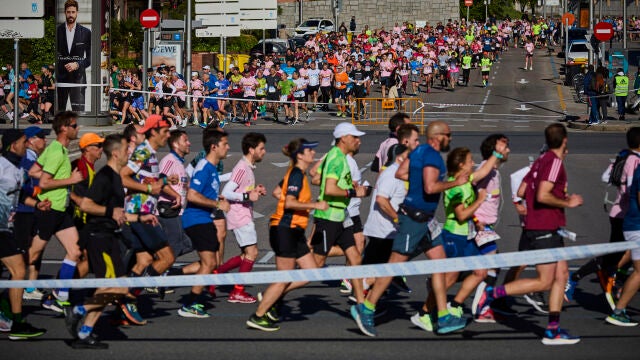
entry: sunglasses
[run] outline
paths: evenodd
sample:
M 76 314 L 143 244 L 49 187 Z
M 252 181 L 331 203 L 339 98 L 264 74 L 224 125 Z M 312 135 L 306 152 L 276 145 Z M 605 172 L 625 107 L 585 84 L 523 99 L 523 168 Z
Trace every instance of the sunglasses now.
M 95 144 L 91 144 L 86 146 L 92 146 L 98 148 L 102 148 L 103 146 L 103 144 L 101 143 L 97 143 Z
M 448 137 L 446 138 L 451 138 L 451 135 L 453 134 L 449 133 L 440 133 L 437 135 L 442 135 Z
M 67 126 L 75 129 L 79 126 L 78 125 L 77 123 L 72 123 L 74 124 L 70 124 Z
M 36 136 L 36 137 L 42 139 L 46 139 L 46 136 L 43 134 L 39 134 L 37 135 Z

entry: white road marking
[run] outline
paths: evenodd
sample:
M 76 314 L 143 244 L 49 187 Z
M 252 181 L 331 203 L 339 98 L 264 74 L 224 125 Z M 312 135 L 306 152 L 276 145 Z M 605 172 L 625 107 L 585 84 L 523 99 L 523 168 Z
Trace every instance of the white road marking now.
M 488 101 L 489 96 L 491 92 L 491 90 L 487 90 L 487 92 L 485 96 L 482 104 L 478 112 L 478 113 L 482 113 L 484 112 L 484 108 L 486 104 Z
M 273 251 L 269 251 L 267 254 L 258 261 L 257 260 L 256 264 L 262 264 L 266 263 L 272 258 L 276 255 L 275 254 Z

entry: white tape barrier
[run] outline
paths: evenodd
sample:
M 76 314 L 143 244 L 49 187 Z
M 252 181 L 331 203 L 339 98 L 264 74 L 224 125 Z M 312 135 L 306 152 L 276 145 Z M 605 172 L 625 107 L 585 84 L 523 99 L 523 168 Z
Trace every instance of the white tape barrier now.
M 316 269 L 281 271 L 262 271 L 245 273 L 171 276 L 101 279 L 51 280 L 26 280 L 16 281 L 6 280 L 0 281 L 0 288 L 85 288 L 108 287 L 167 287 L 201 285 L 268 284 L 278 282 L 337 280 L 347 278 L 377 277 L 403 275 L 415 275 L 483 269 L 500 268 L 523 265 L 530 265 L 585 258 L 591 258 L 609 253 L 620 252 L 640 247 L 640 241 L 611 243 L 509 253 L 437 260 L 412 261 L 404 263 L 338 267 L 331 267 Z

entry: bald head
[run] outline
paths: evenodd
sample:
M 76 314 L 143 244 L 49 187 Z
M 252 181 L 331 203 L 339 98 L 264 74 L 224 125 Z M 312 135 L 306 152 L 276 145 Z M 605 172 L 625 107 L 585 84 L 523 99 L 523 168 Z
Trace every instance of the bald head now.
M 441 121 L 431 121 L 427 127 L 427 139 L 434 139 L 439 135 L 450 133 L 450 131 L 449 127 L 445 122 Z

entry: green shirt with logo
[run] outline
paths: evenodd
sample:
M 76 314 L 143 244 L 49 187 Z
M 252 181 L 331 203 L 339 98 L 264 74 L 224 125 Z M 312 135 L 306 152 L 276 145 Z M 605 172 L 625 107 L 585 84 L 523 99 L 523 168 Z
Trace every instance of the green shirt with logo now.
M 339 188 L 344 190 L 353 189 L 352 179 L 346 155 L 335 145 L 327 154 L 318 170 L 322 177 L 321 182 L 319 200 L 323 200 L 327 202 L 329 206 L 327 210 L 316 210 L 314 213 L 314 218 L 337 222 L 341 222 L 345 220 L 345 211 L 349 203 L 350 199 L 345 196 L 331 196 L 325 195 L 326 179 L 335 179 Z
M 67 148 L 55 139 L 50 145 L 46 147 L 42 154 L 38 158 L 37 162 L 41 167 L 43 171 L 51 175 L 54 180 L 68 179 L 71 175 L 72 170 Z M 55 188 L 57 189 L 43 190 L 38 196 L 39 200 L 43 200 L 47 199 L 51 201 L 51 208 L 54 210 L 64 212 L 68 205 L 68 201 L 69 191 L 68 187 Z
M 468 220 L 460 221 L 457 220 L 454 209 L 459 205 L 463 203 L 465 208 L 471 205 L 476 200 L 476 196 L 471 183 L 472 179 L 470 177 L 470 181 L 462 185 L 454 187 L 445 191 L 444 194 L 444 204 L 446 219 L 445 223 L 443 227 L 444 229 L 453 234 L 465 236 L 469 235 L 469 229 Z M 447 181 L 454 181 L 455 177 L 449 177 Z

